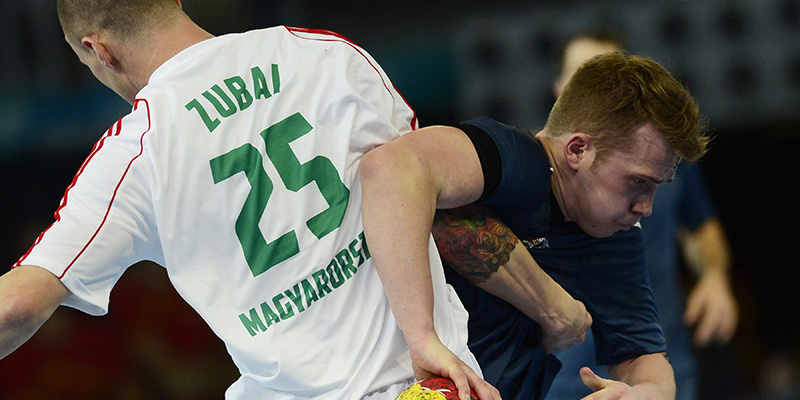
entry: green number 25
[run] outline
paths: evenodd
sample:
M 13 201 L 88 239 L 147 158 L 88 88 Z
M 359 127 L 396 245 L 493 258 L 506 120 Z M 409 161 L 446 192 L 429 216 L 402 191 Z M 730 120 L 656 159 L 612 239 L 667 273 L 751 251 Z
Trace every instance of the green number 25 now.
M 245 174 L 251 188 L 235 224 L 235 230 L 242 247 L 244 255 L 254 277 L 263 273 L 279 263 L 299 253 L 298 241 L 294 229 L 268 243 L 260 231 L 258 225 L 273 190 L 273 183 L 264 169 L 262 155 L 256 147 L 247 143 L 209 161 L 215 185 L 241 172 Z M 281 180 L 287 189 L 296 192 L 314 180 L 329 207 L 305 222 L 308 229 L 319 239 L 332 232 L 341 225 L 349 199 L 349 191 L 342 181 L 333 163 L 327 157 L 317 156 L 302 165 L 290 148 L 289 143 L 311 132 L 312 127 L 299 112 L 271 126 L 260 133 L 266 144 L 265 153 L 277 170 Z M 286 210 L 281 215 L 288 216 L 293 214 L 293 210 Z

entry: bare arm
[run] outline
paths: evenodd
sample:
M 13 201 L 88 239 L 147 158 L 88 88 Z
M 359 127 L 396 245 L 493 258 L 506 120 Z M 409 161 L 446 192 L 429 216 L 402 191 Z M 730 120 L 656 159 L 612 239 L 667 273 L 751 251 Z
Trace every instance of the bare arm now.
M 656 353 L 643 355 L 608 367 L 609 374 L 612 379 L 602 379 L 587 367 L 582 368 L 580 372 L 581 378 L 585 385 L 595 392 L 581 400 L 614 400 L 618 399 L 635 400 L 667 400 L 675 399 L 676 392 L 673 370 L 666 357 L 666 353 Z
M 57 277 L 48 271 L 34 266 L 20 266 L 0 276 L 0 359 L 4 358 L 15 350 L 30 338 L 52 314 L 59 305 L 68 297 L 70 293 Z
M 428 127 L 402 136 L 367 153 L 361 161 L 362 207 L 364 230 L 377 271 L 383 283 L 392 311 L 409 345 L 412 361 L 417 378 L 439 375 L 450 377 L 456 384 L 462 396 L 468 395 L 468 387 L 473 387 L 481 398 L 500 398 L 470 368 L 443 346 L 434 330 L 433 317 L 433 292 L 429 261 L 429 243 L 434 212 L 437 206 L 452 207 L 472 202 L 478 198 L 483 188 L 483 177 L 477 153 L 468 137 L 458 129 L 446 127 Z
M 703 347 L 715 342 L 721 344 L 729 342 L 735 332 L 738 321 L 738 306 L 731 290 L 728 272 L 730 264 L 730 253 L 722 226 L 717 218 L 709 220 L 693 231 L 683 233 L 678 237 L 688 265 L 699 278 L 689 294 L 684 319 L 687 325 L 696 326 L 694 337 L 695 346 Z
M 586 330 L 591 326 L 592 320 L 583 303 L 575 300 L 559 285 L 541 269 L 524 246 L 507 226 L 492 216 L 488 208 L 480 206 L 467 206 L 457 209 L 437 211 L 433 231 L 439 251 L 446 264 L 474 284 L 514 306 L 543 327 L 542 342 L 548 353 L 556 349 L 565 348 L 584 341 Z

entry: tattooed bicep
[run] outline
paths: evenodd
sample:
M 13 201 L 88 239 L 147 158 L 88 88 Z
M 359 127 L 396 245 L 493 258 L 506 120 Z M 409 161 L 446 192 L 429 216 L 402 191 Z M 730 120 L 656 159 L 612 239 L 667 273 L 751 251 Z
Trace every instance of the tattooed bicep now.
M 487 207 L 478 205 L 469 205 L 457 209 L 437 210 L 432 231 L 440 254 L 444 263 L 455 270 L 465 278 L 473 283 L 479 283 L 484 282 L 503 265 L 509 262 L 511 252 L 515 247 L 518 239 L 507 226 L 496 218 Z

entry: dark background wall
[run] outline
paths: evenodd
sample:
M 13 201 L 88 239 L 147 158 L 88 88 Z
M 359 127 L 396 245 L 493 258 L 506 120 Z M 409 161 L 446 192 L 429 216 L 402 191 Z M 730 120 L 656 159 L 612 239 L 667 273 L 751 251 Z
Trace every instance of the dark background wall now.
M 795 363 L 798 357 L 799 272 L 798 217 L 796 194 L 800 141 L 800 4 L 797 0 L 679 1 L 481 1 L 401 0 L 392 2 L 330 1 L 185 0 L 185 11 L 215 35 L 281 24 L 336 30 L 368 50 L 382 65 L 417 112 L 423 125 L 451 122 L 484 114 L 534 130 L 542 124 L 552 99 L 548 88 L 554 72 L 551 57 L 557 43 L 570 34 L 590 26 L 615 26 L 627 39 L 631 50 L 657 59 L 678 75 L 695 94 L 716 135 L 712 150 L 702 163 L 734 253 L 734 283 L 742 306 L 742 324 L 732 347 L 706 352 L 703 385 L 707 398 L 732 398 L 758 391 L 763 363 L 771 354 L 782 354 Z M 130 107 L 97 82 L 64 43 L 51 0 L 5 0 L 0 7 L 0 159 L 0 180 L 5 188 L 0 196 L 0 272 L 5 272 L 50 222 L 64 190 L 96 139 Z M 220 398 L 222 391 L 237 375 L 220 346 L 188 308 L 182 306 L 158 267 L 145 265 L 126 274 L 113 296 L 110 316 L 98 319 L 65 309 L 19 352 L 0 363 L 0 398 L 38 398 L 43 393 L 64 393 L 67 388 L 83 398 L 112 398 L 127 392 L 133 397 Z M 115 382 L 116 389 L 99 394 L 104 383 Z M 104 356 L 87 356 L 94 347 L 104 349 Z M 93 373 L 66 374 L 82 368 Z M 140 308 L 163 311 L 141 314 Z

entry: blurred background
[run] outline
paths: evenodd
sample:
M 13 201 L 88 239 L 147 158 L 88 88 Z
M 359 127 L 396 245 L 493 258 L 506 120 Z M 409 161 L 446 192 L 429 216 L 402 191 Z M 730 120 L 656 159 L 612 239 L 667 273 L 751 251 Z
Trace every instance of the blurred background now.
M 184 10 L 211 33 L 220 34 L 283 24 L 337 31 L 366 49 L 377 59 L 418 114 L 422 125 L 449 123 L 483 115 L 536 131 L 543 125 L 553 97 L 550 84 L 557 72 L 554 51 L 566 37 L 589 28 L 612 26 L 624 36 L 630 51 L 655 58 L 681 79 L 695 95 L 716 136 L 709 154 L 701 163 L 733 251 L 733 286 L 742 311 L 739 328 L 732 344 L 700 351 L 700 399 L 800 399 L 798 371 L 800 356 L 800 282 L 797 196 L 800 130 L 800 0 L 518 1 L 505 0 L 483 1 L 397 0 L 392 2 L 281 0 L 184 0 Z M 0 363 L 0 399 L 91 399 L 136 398 L 219 399 L 238 374 L 221 343 L 171 288 L 161 267 L 144 263 L 128 270 L 112 294 L 109 315 L 99 319 L 62 307 L 32 340 Z M 51 0 L 3 0 L 0 4 L 0 174 L 4 188 L 0 197 L 0 273 L 5 272 L 28 248 L 39 233 L 50 224 L 63 192 L 96 140 L 117 119 L 128 112 L 130 106 L 96 81 L 65 44 Z

